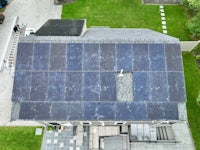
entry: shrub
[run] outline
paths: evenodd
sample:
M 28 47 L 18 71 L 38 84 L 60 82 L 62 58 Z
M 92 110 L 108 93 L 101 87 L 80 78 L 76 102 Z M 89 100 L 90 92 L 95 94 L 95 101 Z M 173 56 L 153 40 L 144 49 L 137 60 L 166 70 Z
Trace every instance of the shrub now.
M 186 25 L 189 31 L 192 35 L 192 36 L 196 38 L 200 38 L 200 12 L 198 12 L 197 15 L 196 15 L 192 18 L 191 19 Z
M 200 105 L 200 94 L 199 94 L 196 101 L 197 101 L 197 104 Z

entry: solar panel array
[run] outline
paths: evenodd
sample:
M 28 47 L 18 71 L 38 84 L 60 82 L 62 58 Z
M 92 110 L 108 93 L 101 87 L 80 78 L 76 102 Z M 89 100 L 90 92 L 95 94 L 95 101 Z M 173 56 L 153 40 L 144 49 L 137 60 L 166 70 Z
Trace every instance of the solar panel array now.
M 180 48 L 179 44 L 149 44 L 143 43 L 139 44 L 121 43 L 19 43 L 18 49 L 15 76 L 14 78 L 13 95 L 12 100 L 15 102 L 20 101 L 20 106 L 19 119 L 44 120 L 141 120 L 164 119 L 170 119 L 174 120 L 178 119 L 178 110 L 177 103 L 186 101 L 185 93 L 184 78 Z M 118 101 L 116 97 L 117 94 L 116 85 L 117 76 L 121 69 L 133 75 L 133 100 L 129 102 Z
M 61 19 L 63 20 L 57 19 L 50 19 L 39 29 L 38 30 L 35 34 L 38 36 L 79 36 L 83 33 L 82 32 L 84 29 L 85 20 L 77 20 Z

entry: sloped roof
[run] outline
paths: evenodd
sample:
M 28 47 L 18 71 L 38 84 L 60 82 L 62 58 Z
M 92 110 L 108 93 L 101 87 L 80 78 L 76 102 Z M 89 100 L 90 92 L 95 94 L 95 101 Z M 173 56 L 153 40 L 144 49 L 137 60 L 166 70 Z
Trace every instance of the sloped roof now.
M 98 35 L 94 38 L 96 29 L 87 30 L 84 36 L 75 38 L 69 37 L 49 37 L 51 38 L 32 36 L 27 38 L 21 39 L 18 49 L 15 75 L 14 80 L 12 102 L 13 100 L 13 112 L 12 119 L 35 120 L 92 120 L 90 121 L 100 120 L 179 120 L 179 112 L 178 107 L 179 103 L 185 103 L 186 98 L 185 91 L 184 78 L 180 46 L 177 39 L 149 30 L 144 30 L 122 29 L 124 30 L 111 29 L 113 34 L 109 33 L 109 36 Z M 123 69 L 123 76 L 119 76 L 119 72 Z M 131 33 L 139 33 L 138 36 L 134 34 L 131 37 Z M 93 38 L 89 39 L 89 32 Z M 101 29 L 97 29 L 102 33 Z M 152 32 L 152 40 L 150 37 Z

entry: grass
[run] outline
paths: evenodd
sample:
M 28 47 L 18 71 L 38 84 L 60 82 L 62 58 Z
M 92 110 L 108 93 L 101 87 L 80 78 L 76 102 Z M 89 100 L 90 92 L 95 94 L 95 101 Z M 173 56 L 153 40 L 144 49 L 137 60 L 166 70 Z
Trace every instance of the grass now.
M 187 13 L 185 11 L 183 6 L 181 5 L 177 5 L 169 6 L 171 5 L 166 5 L 164 8 L 166 17 L 167 25 L 168 34 L 172 36 L 177 37 L 182 41 L 192 40 L 190 36 L 190 34 L 186 27 L 186 24 L 188 20 Z
M 161 31 L 161 23 L 160 19 L 159 8 L 158 6 L 148 5 L 143 5 L 141 4 L 141 0 L 75 0 L 77 1 L 73 3 L 68 5 L 64 5 L 63 7 L 62 14 L 62 18 L 80 18 L 87 19 L 87 25 L 88 27 L 93 26 L 109 26 L 113 28 L 149 28 L 157 31 Z
M 159 9 L 159 5 L 143 5 L 140 0 L 77 0 L 73 3 L 69 4 L 63 6 L 62 13 L 62 18 L 87 19 L 87 27 L 96 26 L 109 26 L 113 28 L 148 28 L 160 32 L 162 32 L 161 18 Z M 168 4 L 165 8 L 166 17 L 167 21 L 168 33 L 170 35 L 178 38 L 181 40 L 191 40 L 189 32 L 187 30 L 185 25 L 188 19 L 182 5 L 175 5 L 169 6 Z
M 198 106 L 196 100 L 200 91 L 200 72 L 197 66 L 193 53 L 187 52 L 183 52 L 183 57 L 184 69 L 186 85 L 187 101 L 187 109 L 188 119 L 193 138 L 196 148 L 196 149 L 200 149 L 200 127 L 200 116 L 199 118 L 200 110 L 200 106 Z
M 36 127 L 0 127 L 0 149 L 3 150 L 39 150 L 41 147 L 42 137 L 44 136 L 35 136 L 35 131 Z

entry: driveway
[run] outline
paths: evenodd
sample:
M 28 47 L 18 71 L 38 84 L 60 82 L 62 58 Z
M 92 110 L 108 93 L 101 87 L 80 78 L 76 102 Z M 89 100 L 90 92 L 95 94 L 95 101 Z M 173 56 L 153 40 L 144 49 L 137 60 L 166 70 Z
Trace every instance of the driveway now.
M 62 7 L 61 5 L 54 5 L 54 0 L 12 0 L 6 8 L 4 12 L 5 18 L 4 23 L 0 25 L 0 67 L 4 68 L 3 65 L 4 56 L 5 56 L 10 38 L 12 38 L 12 33 L 14 25 L 15 24 L 14 19 L 15 19 L 17 15 L 19 18 L 18 25 L 27 24 L 27 27 L 31 27 L 36 29 L 36 30 L 40 28 L 48 19 L 60 19 L 61 15 Z M 8 70 L 4 69 L 0 71 L 0 121 L 0 125 L 8 125 L 9 123 L 11 111 L 11 105 L 12 105 L 11 101 L 13 78 L 11 75 Z

